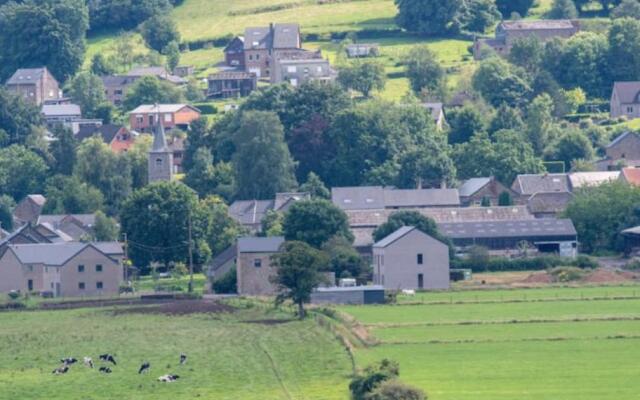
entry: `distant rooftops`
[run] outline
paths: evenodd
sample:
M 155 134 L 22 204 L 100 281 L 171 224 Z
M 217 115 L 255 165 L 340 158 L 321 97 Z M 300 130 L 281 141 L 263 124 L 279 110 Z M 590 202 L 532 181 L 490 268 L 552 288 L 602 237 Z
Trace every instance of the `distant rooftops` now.
M 42 112 L 45 117 L 75 116 L 81 116 L 81 109 L 79 105 L 73 104 L 44 104 L 42 107 Z
M 16 70 L 14 74 L 7 80 L 6 84 L 10 85 L 29 84 L 34 84 L 42 78 L 46 71 L 46 67 L 42 67 L 40 68 L 28 68 L 20 69 Z
M 244 40 L 244 46 L 245 50 L 258 49 L 295 49 L 300 48 L 300 29 L 298 24 L 273 24 L 268 27 L 250 27 L 245 29 Z
M 434 207 L 460 206 L 460 201 L 457 189 L 398 189 L 379 186 L 363 186 L 361 187 L 341 187 L 332 189 L 332 201 L 338 207 L 344 210 L 364 210 L 369 209 Z
M 570 20 L 516 20 L 514 21 L 504 21 L 500 24 L 504 30 L 510 31 L 517 30 L 546 30 L 569 29 L 575 29 L 578 23 Z
M 187 107 L 199 112 L 198 109 L 187 104 L 160 104 L 156 105 L 152 104 L 145 104 L 139 106 L 133 110 L 128 113 L 131 114 L 138 114 L 161 113 L 174 113 L 179 111 Z
M 510 221 L 459 222 L 453 223 L 439 223 L 438 226 L 442 234 L 452 239 L 495 238 L 525 237 L 546 237 L 569 236 L 576 236 L 577 234 L 575 227 L 570 219 L 531 219 L 533 220 Z
M 567 174 L 523 174 L 517 176 L 512 188 L 513 190 L 521 195 L 532 195 L 539 192 L 570 192 L 570 186 Z

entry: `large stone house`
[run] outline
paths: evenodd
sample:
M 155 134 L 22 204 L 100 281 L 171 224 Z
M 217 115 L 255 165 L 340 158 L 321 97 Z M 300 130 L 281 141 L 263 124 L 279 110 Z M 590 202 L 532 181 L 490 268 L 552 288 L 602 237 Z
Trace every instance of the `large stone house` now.
M 158 105 L 146 104 L 137 107 L 129 113 L 130 126 L 132 130 L 139 132 L 151 132 L 157 124 L 158 119 L 164 129 L 171 129 L 176 127 L 183 130 L 187 130 L 191 122 L 199 118 L 201 114 L 199 109 L 186 104 L 162 104 Z
M 482 38 L 476 39 L 473 49 L 475 59 L 478 59 L 482 57 L 483 48 L 490 48 L 498 54 L 505 56 L 509 54 L 513 45 L 517 40 L 530 37 L 535 37 L 543 42 L 548 41 L 554 38 L 568 38 L 576 34 L 580 29 L 578 21 L 564 20 L 517 20 L 513 21 L 503 21 L 496 27 L 495 38 L 490 39 Z
M 303 51 L 299 25 L 295 24 L 271 24 L 267 27 L 254 27 L 246 28 L 244 38 L 244 67 L 247 72 L 254 73 L 258 78 L 271 76 L 274 66 L 275 61 L 279 59 L 296 58 L 296 55 Z
M 513 191 L 495 179 L 495 177 L 479 177 L 466 180 L 459 188 L 460 200 L 463 206 L 482 206 L 484 201 L 486 206 L 495 206 L 499 205 L 500 197 L 503 193 L 507 193 L 512 202 L 517 195 Z M 507 205 L 511 204 L 503 204 Z
M 620 169 L 622 167 L 640 167 L 640 134 L 631 131 L 627 131 L 618 136 L 607 145 L 604 158 L 596 162 L 596 168 L 601 171 L 614 170 Z
M 128 89 L 140 78 L 137 76 L 115 75 L 101 76 L 101 79 L 105 89 L 105 94 L 108 101 L 117 106 L 121 105 L 124 100 Z
M 11 291 L 30 292 L 65 297 L 116 295 L 124 279 L 123 270 L 123 262 L 124 253 L 122 245 L 116 242 L 90 243 L 69 242 L 65 243 L 12 244 L 7 246 L 0 256 L 0 293 L 6 293 Z
M 238 239 L 237 246 L 236 266 L 237 270 L 237 287 L 239 295 L 259 296 L 262 295 L 272 295 L 276 293 L 276 286 L 270 280 L 276 273 L 275 269 L 272 265 L 271 257 L 279 252 L 284 241 L 284 237 L 243 237 Z
M 62 93 L 58 82 L 45 66 L 41 68 L 35 68 L 19 69 L 10 77 L 6 83 L 7 89 L 21 95 L 30 102 L 40 105 L 48 101 L 54 101 L 62 98 Z
M 626 82 L 615 82 L 612 92 L 610 103 L 610 114 L 611 118 L 627 117 L 629 119 L 640 118 L 640 81 L 630 81 Z
M 373 245 L 373 276 L 374 284 L 381 285 L 386 289 L 394 290 L 411 289 L 448 289 L 450 280 L 449 275 L 449 249 L 447 245 L 426 234 L 414 227 L 405 226 L 400 228 L 396 231 Z

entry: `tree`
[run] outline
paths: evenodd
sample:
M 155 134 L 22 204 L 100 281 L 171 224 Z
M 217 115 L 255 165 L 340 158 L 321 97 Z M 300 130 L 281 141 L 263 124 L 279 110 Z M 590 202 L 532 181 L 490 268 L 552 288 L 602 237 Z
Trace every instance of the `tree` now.
M 53 130 L 53 134 L 56 140 L 51 142 L 49 146 L 49 150 L 54 160 L 52 167 L 52 172 L 65 175 L 70 175 L 73 171 L 76 159 L 76 155 L 77 141 L 71 130 L 61 125 L 56 125 Z
M 497 109 L 490 122 L 488 131 L 492 134 L 503 129 L 508 129 L 518 131 L 524 128 L 524 124 L 520 110 L 518 108 L 510 107 L 506 104 L 502 104 Z
M 426 397 L 423 391 L 419 389 L 403 383 L 397 380 L 393 379 L 391 380 L 387 380 L 380 384 L 371 394 L 367 396 L 366 400 L 425 400 Z
M 201 147 L 196 152 L 193 160 L 193 164 L 188 170 L 184 180 L 185 184 L 198 192 L 199 196 L 204 197 L 209 195 L 216 194 L 226 198 L 230 198 L 233 191 L 233 169 L 230 163 L 221 162 L 214 164 L 213 157 L 209 149 L 205 147 Z
M 185 100 L 182 91 L 172 84 L 166 81 L 163 81 L 154 76 L 146 76 L 137 80 L 129 89 L 125 97 L 123 105 L 126 110 L 131 110 L 142 104 L 165 104 L 180 103 Z
M 616 19 L 609 31 L 609 46 L 608 63 L 613 81 L 633 81 L 640 80 L 640 21 L 629 18 Z
M 312 199 L 330 199 L 331 195 L 329 190 L 322 181 L 319 176 L 312 172 L 310 172 L 307 177 L 306 182 L 298 188 L 302 192 L 309 193 Z
M 338 82 L 346 88 L 361 92 L 365 97 L 369 97 L 372 90 L 383 90 L 386 82 L 386 75 L 384 67 L 381 63 L 373 61 L 366 61 L 364 62 L 359 62 L 339 68 Z
M 506 191 L 504 191 L 499 194 L 498 201 L 498 205 L 501 206 L 509 206 L 513 205 L 513 201 L 512 197 L 510 193 Z
M 0 147 L 15 144 L 19 144 L 23 145 L 42 135 L 43 120 L 39 108 L 34 104 L 26 102 L 23 98 L 9 91 L 0 86 Z
M 572 163 L 576 160 L 583 160 L 588 161 L 594 158 L 595 152 L 588 137 L 583 132 L 578 129 L 569 129 L 562 133 L 556 141 L 552 144 L 548 150 L 547 159 L 555 161 L 563 161 L 565 165 L 565 170 L 570 170 Z
M 13 230 L 13 210 L 15 206 L 15 201 L 11 197 L 3 194 L 0 198 L 0 229 L 10 232 Z
M 41 192 L 47 172 L 47 166 L 44 160 L 37 154 L 23 146 L 19 145 L 12 145 L 8 147 L 0 149 L 0 195 L 5 194 L 11 196 L 14 200 L 19 201 L 27 195 Z
M 417 94 L 425 93 L 429 96 L 438 99 L 442 99 L 446 90 L 446 75 L 444 70 L 437 60 L 435 54 L 425 45 L 413 47 L 407 55 L 404 61 L 407 76 L 410 82 L 412 90 Z
M 640 2 L 637 0 L 622 0 L 620 4 L 611 12 L 611 17 L 615 19 L 620 18 L 630 17 L 631 18 L 640 19 Z
M 135 141 L 133 146 L 126 152 L 126 159 L 131 171 L 131 177 L 132 189 L 138 189 L 148 184 L 148 153 L 151 148 L 153 139 L 150 134 L 141 134 Z
M 261 236 L 268 237 L 279 236 L 283 236 L 284 233 L 283 230 L 284 217 L 282 213 L 272 210 L 268 210 L 261 222 Z
M 501 15 L 496 6 L 495 0 L 465 0 L 460 16 L 462 28 L 467 31 L 484 33 L 486 29 L 495 25 L 495 23 L 501 19 Z
M 396 21 L 399 26 L 410 32 L 414 32 L 426 36 L 442 36 L 451 33 L 459 32 L 460 24 L 457 19 L 464 4 L 464 0 L 450 0 L 446 1 L 436 0 L 395 0 L 395 3 L 398 8 L 398 13 L 396 17 Z
M 399 155 L 398 159 L 399 169 L 395 178 L 396 187 L 408 189 L 427 187 L 440 187 L 444 184 L 452 184 L 456 175 L 456 168 L 449 154 L 444 138 L 433 137 L 426 141 L 422 144 Z
M 386 381 L 397 379 L 399 376 L 399 366 L 397 362 L 383 358 L 379 363 L 368 366 L 363 372 L 356 375 L 350 382 L 349 388 L 352 400 L 368 400 L 370 394 L 375 391 L 378 387 Z
M 294 164 L 284 139 L 284 129 L 278 118 L 273 112 L 249 111 L 242 114 L 239 127 L 233 138 L 236 149 L 233 160 L 237 188 L 236 196 L 245 199 L 262 199 L 273 198 L 277 192 L 292 190 L 297 184 L 294 174 Z
M 166 56 L 167 60 L 167 66 L 170 71 L 174 71 L 179 64 L 180 60 L 180 51 L 178 42 L 174 41 L 171 41 L 164 47 L 162 53 Z
M 312 291 L 324 280 L 320 272 L 326 268 L 326 256 L 320 251 L 303 242 L 295 241 L 283 243 L 280 252 L 272 256 L 272 265 L 276 270 L 276 274 L 272 278 L 272 282 L 277 286 L 278 294 L 276 298 L 276 303 L 280 304 L 287 299 L 291 299 L 298 307 L 298 313 L 300 320 L 305 317 L 304 303 L 309 303 Z
M 83 72 L 77 75 L 70 81 L 68 93 L 71 97 L 81 108 L 84 117 L 89 118 L 97 118 L 102 109 L 108 104 L 105 94 L 105 89 L 102 80 L 98 76 L 91 73 Z
M 146 43 L 150 48 L 160 52 L 171 42 L 179 43 L 180 39 L 180 34 L 175 23 L 168 14 L 156 14 L 144 22 L 140 27 L 141 34 Z
M 86 5 L 84 0 L 25 0 L 19 3 L 10 2 L 0 7 L 0 81 L 4 82 L 18 68 L 46 66 L 57 79 L 64 82 L 80 68 L 84 59 L 85 47 L 85 34 L 88 28 L 88 14 Z
M 107 216 L 101 211 L 97 211 L 95 215 L 95 223 L 93 229 L 94 237 L 96 241 L 116 241 L 119 235 L 119 231 L 117 223 L 114 219 Z
M 323 251 L 329 256 L 329 269 L 334 273 L 336 278 L 355 278 L 360 284 L 366 284 L 369 277 L 368 265 L 362 257 L 349 241 L 340 236 L 335 236 L 322 246 Z
M 514 42 L 509 53 L 508 58 L 511 63 L 524 69 L 530 74 L 535 75 L 541 67 L 542 61 L 544 54 L 544 48 L 543 44 L 539 38 L 535 36 L 530 36 L 517 39 Z
M 536 154 L 540 156 L 548 143 L 552 120 L 553 101 L 549 95 L 543 93 L 543 95 L 536 97 L 527 108 L 526 127 L 526 134 L 531 143 Z
M 115 67 L 110 62 L 102 53 L 98 53 L 93 56 L 91 62 L 90 72 L 95 75 L 100 76 L 104 76 L 114 74 L 116 71 Z
M 524 17 L 526 16 L 529 10 L 534 4 L 535 0 L 496 0 L 496 5 L 498 9 L 502 15 L 505 19 L 511 17 L 513 13 L 517 13 L 519 16 Z
M 552 7 L 547 14 L 548 17 L 552 19 L 576 19 L 578 16 L 578 11 L 573 0 L 554 0 Z
M 320 248 L 324 244 L 331 238 L 335 236 L 341 236 L 351 242 L 354 238 L 349 228 L 348 219 L 345 213 L 327 200 L 315 199 L 316 200 L 302 201 L 294 203 L 285 214 L 283 228 L 285 239 L 291 241 L 302 241 L 316 248 Z
M 211 250 L 213 256 L 216 256 L 233 244 L 240 235 L 244 233 L 244 230 L 238 222 L 230 216 L 228 207 L 220 197 L 214 196 L 209 196 L 199 201 L 199 207 L 201 211 L 202 220 L 200 222 L 202 226 L 203 235 L 202 240 L 206 241 L 207 245 Z
M 416 211 L 399 211 L 391 214 L 386 222 L 374 230 L 373 237 L 375 242 L 378 242 L 402 227 L 407 226 L 412 226 L 432 237 L 445 243 L 450 243 L 439 231 L 437 225 L 434 220 L 421 214 Z
M 476 105 L 467 104 L 460 108 L 452 109 L 447 115 L 447 122 L 450 128 L 449 137 L 449 144 L 462 143 L 468 141 L 477 132 L 485 131 L 485 126 L 486 124 L 483 115 L 478 109 Z
M 185 262 L 188 257 L 188 232 L 190 215 L 194 215 L 193 221 L 199 221 L 196 217 L 198 205 L 197 194 L 186 186 L 176 182 L 157 182 L 135 191 L 123 203 L 120 214 L 121 228 L 130 242 L 129 255 L 135 265 L 143 268 L 149 266 L 151 262 L 159 262 L 167 266 L 172 262 Z M 192 233 L 194 238 L 200 237 L 200 233 L 195 228 Z
M 526 102 L 531 94 L 531 88 L 523 70 L 510 64 L 506 61 L 498 57 L 490 57 L 480 63 L 472 78 L 472 84 L 474 89 L 480 93 L 485 100 L 495 107 L 498 107 L 504 103 L 510 106 L 515 107 L 520 106 Z
M 47 199 L 44 209 L 45 213 L 54 214 L 86 214 L 95 212 L 103 207 L 104 199 L 102 193 L 96 188 L 82 181 L 76 176 L 55 175 L 47 180 L 45 187 L 45 196 Z

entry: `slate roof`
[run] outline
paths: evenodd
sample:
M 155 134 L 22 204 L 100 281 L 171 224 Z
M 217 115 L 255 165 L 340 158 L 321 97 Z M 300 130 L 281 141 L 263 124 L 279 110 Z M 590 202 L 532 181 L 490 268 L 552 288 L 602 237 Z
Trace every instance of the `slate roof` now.
M 34 84 L 42 78 L 45 73 L 45 66 L 40 68 L 28 68 L 20 69 L 16 70 L 14 74 L 8 79 L 6 83 L 7 85 L 30 84 Z
M 508 31 L 527 30 L 546 30 L 569 29 L 573 29 L 575 26 L 571 20 L 561 20 L 526 20 L 504 21 L 501 24 L 502 28 Z
M 620 175 L 620 171 L 598 171 L 596 172 L 581 172 L 573 173 L 569 174 L 569 178 L 571 185 L 572 190 L 583 187 L 591 186 L 595 186 L 609 182 L 614 181 L 619 179 Z
M 229 206 L 229 214 L 241 224 L 244 225 L 251 225 L 260 224 L 268 211 L 273 209 L 274 200 L 239 200 L 241 201 L 236 201 Z
M 75 138 L 81 141 L 99 134 L 105 143 L 111 143 L 117 134 L 124 126 L 115 124 L 106 124 L 98 127 L 89 125 L 85 125 L 81 126 Z
M 41 213 L 44 206 L 46 202 L 46 198 L 43 195 L 37 194 L 26 195 L 26 197 L 18 203 L 13 212 L 13 217 L 21 222 L 35 221 Z
M 100 77 L 105 87 L 122 86 L 134 83 L 139 77 L 138 76 L 116 75 L 108 75 Z
M 570 190 L 569 180 L 567 174 L 524 174 L 522 175 L 518 175 L 512 187 L 513 190 L 522 195 L 532 195 L 539 192 L 566 192 Z
M 235 245 L 230 246 L 212 260 L 207 272 L 209 276 L 213 276 L 217 270 L 226 264 L 237 256 L 238 249 L 237 244 L 233 244 Z
M 269 27 L 249 27 L 245 29 L 244 39 L 244 46 L 245 50 L 256 49 L 266 49 L 271 48 L 272 44 L 272 39 Z
M 235 80 L 252 79 L 256 79 L 256 74 L 248 72 L 240 71 L 224 71 L 208 75 L 208 80 L 212 81 L 215 80 Z
M 491 182 L 491 177 L 478 177 L 476 178 L 472 178 L 465 181 L 458 189 L 459 193 L 461 197 L 467 197 L 471 196 L 479 191 Z
M 640 81 L 618 81 L 614 83 L 613 91 L 616 93 L 620 103 L 625 104 L 634 104 L 640 102 Z
M 622 141 L 628 137 L 632 136 L 636 138 L 636 140 L 640 140 L 640 135 L 637 133 L 630 131 L 626 131 L 618 136 L 607 145 L 607 148 L 611 148 L 616 146 L 622 142 Z
M 569 192 L 541 192 L 535 194 L 529 198 L 527 203 L 530 212 L 536 214 L 541 213 L 556 214 L 564 211 L 573 198 L 573 194 Z
M 42 112 L 45 117 L 68 116 L 81 116 L 81 110 L 79 105 L 73 104 L 44 104 L 42 107 Z
M 237 244 L 239 253 L 275 253 L 279 251 L 280 247 L 285 241 L 284 237 L 278 237 L 243 237 L 239 238 Z
M 300 47 L 300 32 L 299 25 L 295 24 L 273 24 L 273 31 L 271 27 L 249 27 L 245 29 L 244 40 L 244 50 L 259 49 L 287 49 Z
M 118 243 L 94 243 L 66 242 L 64 243 L 55 243 L 21 244 L 9 245 L 9 249 L 13 251 L 22 264 L 42 264 L 56 266 L 60 266 L 66 263 L 70 259 L 83 250 L 88 247 L 94 247 L 107 256 L 111 255 L 122 254 L 122 245 Z
M 51 224 L 56 229 L 62 222 L 72 220 L 78 221 L 80 223 L 84 226 L 88 227 L 92 227 L 95 223 L 95 214 L 43 214 L 45 215 L 40 215 L 37 221 L 38 224 L 45 223 Z
M 332 188 L 332 200 L 335 205 L 343 210 L 362 209 L 385 209 L 385 201 L 384 188 L 381 186 L 362 186 L 360 187 L 336 187 Z
M 460 204 L 459 194 L 457 189 L 401 189 L 385 188 L 381 186 L 363 186 L 359 187 L 342 187 L 332 188 L 332 201 L 338 207 L 344 210 L 359 210 L 393 208 L 452 206 L 456 206 Z
M 410 226 L 404 226 L 377 242 L 372 246 L 375 248 L 384 248 L 395 242 L 397 240 L 403 237 L 417 228 Z
M 571 219 L 549 219 L 539 219 L 516 221 L 496 221 L 474 222 L 444 223 L 438 224 L 439 230 L 443 235 L 452 239 L 495 238 L 539 237 L 538 238 L 546 237 L 569 236 L 574 237 L 578 235 Z
M 190 108 L 198 112 L 200 112 L 198 109 L 187 104 L 160 104 L 156 105 L 152 104 L 145 104 L 139 106 L 133 110 L 128 113 L 131 114 L 137 114 L 162 113 L 174 113 L 179 111 L 186 107 Z

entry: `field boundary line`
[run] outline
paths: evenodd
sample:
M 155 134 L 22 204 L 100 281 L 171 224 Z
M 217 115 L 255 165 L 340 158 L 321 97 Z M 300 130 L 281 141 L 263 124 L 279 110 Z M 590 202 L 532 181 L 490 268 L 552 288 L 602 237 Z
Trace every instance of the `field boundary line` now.
M 258 347 L 262 350 L 267 357 L 270 363 L 271 367 L 278 382 L 283 392 L 289 400 L 294 400 L 285 384 L 279 372 L 275 361 L 271 355 L 263 345 L 259 339 L 257 342 Z
M 581 337 L 544 337 L 500 340 L 488 339 L 470 339 L 448 340 L 407 341 L 381 341 L 380 345 L 407 345 L 448 344 L 476 344 L 507 343 L 530 342 L 539 342 L 576 341 L 583 340 L 587 341 L 592 340 L 611 340 L 640 339 L 640 335 L 609 335 L 607 336 Z
M 482 321 L 478 320 L 474 321 L 453 321 L 431 322 L 418 322 L 396 323 L 373 323 L 363 324 L 363 326 L 370 328 L 390 328 L 409 327 L 432 326 L 450 326 L 473 325 L 489 325 L 543 323 L 582 322 L 615 321 L 640 321 L 640 316 L 630 316 L 628 317 L 604 317 L 582 318 L 578 317 L 574 318 L 544 319 L 539 319 L 519 320 L 515 319 L 511 320 L 504 320 Z
M 455 301 L 448 301 L 444 300 L 438 301 L 430 301 L 422 302 L 418 301 L 412 302 L 402 302 L 394 304 L 388 304 L 391 306 L 409 306 L 432 305 L 458 305 L 481 304 L 497 304 L 520 303 L 556 302 L 587 301 L 626 300 L 639 300 L 640 296 L 614 296 L 610 297 L 591 297 L 579 298 L 575 297 L 563 298 L 524 299 L 487 300 Z

